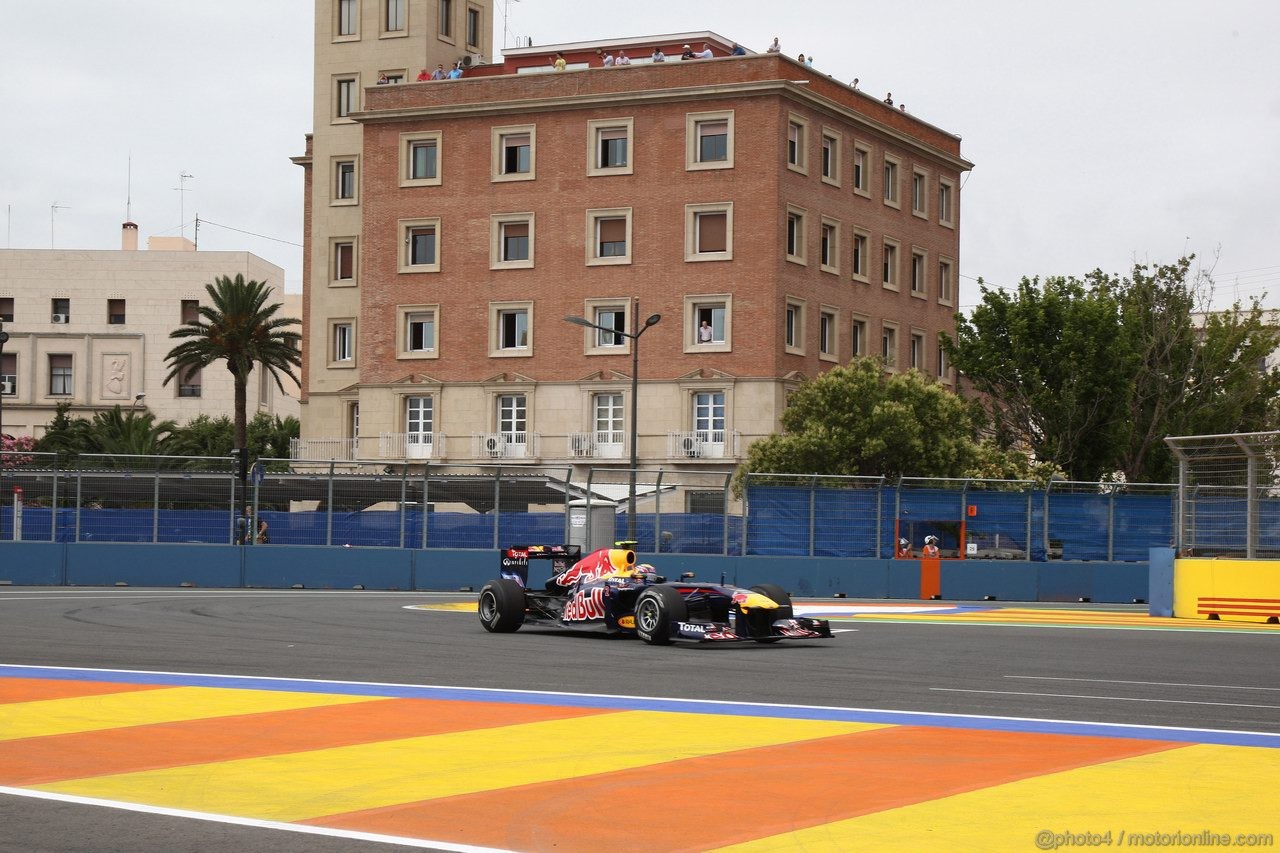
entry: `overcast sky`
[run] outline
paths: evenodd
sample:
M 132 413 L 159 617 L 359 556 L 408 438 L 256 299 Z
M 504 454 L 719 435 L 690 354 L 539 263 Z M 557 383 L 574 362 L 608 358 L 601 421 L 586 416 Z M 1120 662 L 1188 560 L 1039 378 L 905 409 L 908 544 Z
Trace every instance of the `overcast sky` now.
M 1269 307 L 1280 304 L 1280 4 L 1268 0 L 1079 0 L 1069 3 L 987 0 L 893 3 L 646 0 L 588 16 L 576 0 L 498 0 L 494 41 L 502 47 L 506 5 L 508 41 L 531 36 L 535 44 L 709 29 L 760 52 L 778 35 L 787 55 L 813 54 L 817 70 L 906 104 L 911 113 L 963 137 L 963 154 L 977 165 L 963 184 L 961 245 L 962 305 L 977 302 L 976 278 L 1007 287 L 1023 276 L 1123 272 L 1136 260 L 1165 263 L 1191 251 L 1216 268 L 1220 303 L 1266 293 Z M 0 34 L 0 202 L 5 248 L 118 248 L 132 154 L 132 214 L 143 236 L 193 234 L 192 221 L 200 215 L 200 249 L 249 250 L 284 268 L 287 290 L 301 290 L 302 170 L 287 159 L 300 153 L 311 124 L 312 0 L 223 0 L 211 4 L 170 0 L 63 0 L 57 3 L 6 3 Z

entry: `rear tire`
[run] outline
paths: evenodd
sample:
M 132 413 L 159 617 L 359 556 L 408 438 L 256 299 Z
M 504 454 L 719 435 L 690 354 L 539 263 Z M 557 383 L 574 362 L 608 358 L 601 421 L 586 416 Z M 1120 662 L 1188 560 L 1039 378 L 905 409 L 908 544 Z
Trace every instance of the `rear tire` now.
M 643 591 L 636 601 L 635 612 L 636 633 L 645 642 L 652 645 L 666 645 L 672 642 L 672 623 L 687 619 L 687 605 L 682 595 L 674 587 L 663 585 L 654 585 Z
M 516 581 L 504 578 L 487 583 L 480 592 L 478 610 L 480 621 L 487 631 L 497 633 L 511 633 L 519 629 L 524 622 L 526 605 L 524 589 Z
M 751 591 L 762 594 L 778 604 L 778 608 L 773 613 L 773 617 L 770 621 L 793 618 L 794 612 L 790 596 L 784 589 L 777 585 L 768 583 L 751 586 Z M 755 637 L 756 642 L 768 644 L 776 642 L 782 638 L 773 636 Z

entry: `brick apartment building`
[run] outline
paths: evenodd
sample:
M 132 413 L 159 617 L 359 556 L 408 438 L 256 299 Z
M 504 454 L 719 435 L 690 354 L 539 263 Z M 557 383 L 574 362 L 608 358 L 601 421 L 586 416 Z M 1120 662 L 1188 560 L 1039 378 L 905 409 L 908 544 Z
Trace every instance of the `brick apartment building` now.
M 957 137 L 777 54 L 729 56 L 730 41 L 705 32 L 508 50 L 502 66 L 474 61 L 462 80 L 366 86 L 361 107 L 345 118 L 361 132 L 350 152 L 321 151 L 315 138 L 307 158 L 308 223 L 305 399 L 300 456 L 599 465 L 628 458 L 633 343 L 628 337 L 564 322 L 573 315 L 609 329 L 631 332 L 656 312 L 662 320 L 644 331 L 641 343 L 637 448 L 642 465 L 731 471 L 752 441 L 776 431 L 788 392 L 801 381 L 861 354 L 881 354 L 893 371 L 913 367 L 952 382 L 937 339 L 952 330 L 957 291 L 960 177 L 969 167 Z M 709 43 L 716 58 L 680 62 L 681 45 Z M 598 53 L 624 48 L 633 61 L 629 67 L 602 67 Z M 356 213 L 344 231 L 330 228 L 332 207 Z M 669 57 L 662 65 L 646 61 L 657 44 Z M 567 71 L 550 71 L 556 52 L 565 54 Z

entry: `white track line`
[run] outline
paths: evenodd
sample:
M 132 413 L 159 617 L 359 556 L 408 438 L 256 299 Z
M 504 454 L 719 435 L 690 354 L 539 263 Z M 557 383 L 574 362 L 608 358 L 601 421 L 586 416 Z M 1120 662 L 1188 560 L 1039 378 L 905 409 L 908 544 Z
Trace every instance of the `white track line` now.
M 1275 709 L 1280 710 L 1280 705 L 1266 705 L 1163 699 L 1048 693 L 952 688 L 930 687 L 930 691 L 1041 697 L 1047 697 L 1140 702 L 1216 706 L 1251 708 Z
M 371 842 L 382 843 L 463 853 L 508 853 L 501 849 L 458 844 L 435 840 L 419 839 L 283 822 L 271 821 L 124 802 L 0 786 L 0 794 L 76 804 L 97 806 L 163 816 L 192 819 L 264 829 L 277 830 Z
M 1095 679 L 1060 677 L 1013 675 L 1004 675 L 1002 678 L 1028 680 L 1038 680 L 1093 683 L 1120 684 L 1150 686 L 1169 686 L 1193 688 L 1205 688 L 1227 690 L 1280 691 L 1280 687 L 1241 686 L 1187 683 L 1166 682 L 1135 681 L 1111 679 Z

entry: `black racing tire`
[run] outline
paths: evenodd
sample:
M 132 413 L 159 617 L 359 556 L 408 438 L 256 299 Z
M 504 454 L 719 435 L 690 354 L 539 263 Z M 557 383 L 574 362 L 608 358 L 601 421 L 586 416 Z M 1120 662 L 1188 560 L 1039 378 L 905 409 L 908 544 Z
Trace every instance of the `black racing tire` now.
M 777 585 L 765 583 L 751 587 L 751 591 L 759 593 L 769 598 L 779 605 L 775 613 L 774 619 L 786 619 L 793 618 L 794 612 L 790 596 L 784 589 Z M 756 642 L 768 644 L 776 642 L 782 638 L 770 636 L 768 637 L 755 637 Z
M 525 591 L 516 581 L 505 578 L 488 582 L 481 590 L 478 603 L 478 612 L 481 623 L 487 631 L 497 633 L 509 633 L 517 631 L 523 625 L 526 610 Z
M 673 623 L 687 619 L 687 604 L 677 588 L 666 585 L 653 585 L 648 588 L 637 598 L 635 608 L 635 623 L 637 635 L 645 642 L 652 645 L 666 645 L 672 642 L 671 628 Z

